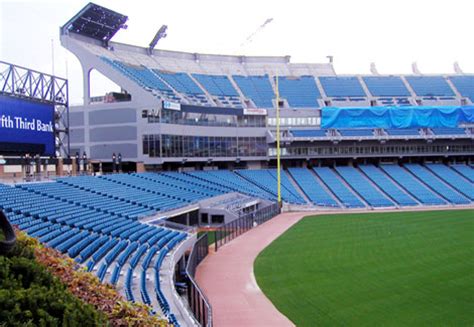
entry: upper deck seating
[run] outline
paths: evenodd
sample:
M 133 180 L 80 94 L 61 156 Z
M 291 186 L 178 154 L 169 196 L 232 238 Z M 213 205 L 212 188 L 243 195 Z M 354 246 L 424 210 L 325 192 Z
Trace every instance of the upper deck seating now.
M 320 99 L 321 95 L 317 87 L 313 76 L 302 76 L 300 77 L 279 77 L 278 84 L 279 82 L 279 89 L 280 97 L 284 98 L 287 100 L 290 107 L 299 108 L 315 108 L 319 107 L 318 99 Z
M 416 95 L 421 96 L 427 97 L 432 96 L 437 96 L 450 97 L 455 96 L 454 92 L 450 87 L 446 80 L 441 76 L 406 76 L 406 80 L 408 81 Z
M 273 108 L 273 101 L 272 101 L 275 97 L 274 91 L 270 82 L 268 75 L 260 76 L 247 76 L 233 75 L 232 77 L 244 95 L 248 98 L 252 100 L 257 107 L 262 108 Z
M 364 76 L 363 79 L 370 93 L 375 97 L 410 97 L 411 95 L 409 91 L 406 87 L 402 80 L 399 76 Z
M 451 76 L 449 78 L 458 91 L 462 96 L 467 97 L 471 100 L 472 103 L 474 103 L 474 76 Z
M 339 97 L 367 97 L 357 77 L 352 76 L 348 77 L 334 77 L 319 77 L 321 84 L 324 89 L 327 96 L 336 98 Z

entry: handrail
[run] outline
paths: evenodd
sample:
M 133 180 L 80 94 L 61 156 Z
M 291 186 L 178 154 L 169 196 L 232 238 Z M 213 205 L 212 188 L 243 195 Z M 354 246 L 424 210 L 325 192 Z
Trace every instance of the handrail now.
M 259 209 L 254 212 L 244 215 L 237 219 L 232 221 L 225 224 L 220 225 L 215 231 L 215 251 L 218 251 L 219 248 L 242 234 L 274 217 L 280 213 L 281 209 L 278 203 L 274 203 L 270 205 Z
M 196 241 L 190 253 L 186 267 L 186 272 L 188 279 L 188 300 L 189 306 L 199 324 L 204 327 L 212 327 L 213 324 L 212 319 L 212 308 L 207 298 L 194 279 L 196 270 L 196 268 L 200 263 L 208 254 L 208 234 L 205 233 Z

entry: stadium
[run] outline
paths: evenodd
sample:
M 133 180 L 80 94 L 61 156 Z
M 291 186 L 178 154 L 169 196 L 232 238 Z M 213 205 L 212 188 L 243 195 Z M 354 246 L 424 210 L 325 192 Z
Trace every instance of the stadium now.
M 471 326 L 474 322 L 474 237 L 474 74 L 465 73 L 457 64 L 452 74 L 421 74 L 415 64 L 411 74 L 380 74 L 374 64 L 370 74 L 337 74 L 332 56 L 327 63 L 293 63 L 290 56 L 254 56 L 195 53 L 157 49 L 158 42 L 166 36 L 167 25 L 162 25 L 147 48 L 111 40 L 134 21 L 113 9 L 90 3 L 71 17 L 65 17 L 59 31 L 61 46 L 80 61 L 83 85 L 71 85 L 68 79 L 0 60 L 0 227 L 0 324 L 65 325 L 198 326 L 425 326 Z M 93 96 L 91 76 L 97 71 L 121 89 Z M 35 294 L 53 279 L 64 283 L 51 289 L 66 300 L 52 303 L 54 296 L 28 300 L 27 294 Z M 83 89 L 83 104 L 70 106 L 69 89 Z

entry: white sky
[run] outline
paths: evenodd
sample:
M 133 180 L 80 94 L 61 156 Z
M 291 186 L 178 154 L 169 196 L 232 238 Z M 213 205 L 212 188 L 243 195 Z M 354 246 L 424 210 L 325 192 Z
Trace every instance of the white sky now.
M 172 1 L 144 0 L 95 0 L 95 3 L 129 16 L 128 29 L 120 31 L 113 40 L 147 47 L 157 29 L 163 24 L 168 25 L 168 37 L 160 41 L 158 48 L 191 52 L 256 55 L 291 55 L 291 62 L 327 62 L 326 55 L 334 55 L 336 72 L 341 74 L 368 73 L 370 62 L 375 62 L 381 73 L 411 73 L 411 62 L 416 61 L 422 73 L 453 73 L 453 62 L 458 61 L 465 72 L 474 73 L 474 55 L 473 26 L 474 0 L 314 0 L 310 1 L 294 0 L 176 0 Z M 48 73 L 52 72 L 52 41 L 54 45 L 54 71 L 56 75 L 69 78 L 71 104 L 82 102 L 82 77 L 78 60 L 59 45 L 59 28 L 90 1 L 76 0 L 35 0 L 26 1 L 0 0 L 0 60 L 10 62 Z M 245 47 L 239 47 L 268 17 L 274 21 L 267 26 Z

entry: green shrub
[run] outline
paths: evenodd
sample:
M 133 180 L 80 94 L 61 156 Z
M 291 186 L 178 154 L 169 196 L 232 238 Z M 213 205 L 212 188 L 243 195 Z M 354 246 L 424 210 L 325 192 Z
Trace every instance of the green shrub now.
M 34 259 L 33 251 L 20 242 L 13 251 L 6 256 L 0 256 L 0 326 L 90 326 L 105 325 L 105 318 L 90 305 L 84 303 L 72 295 L 61 282 L 42 266 L 37 263 Z

